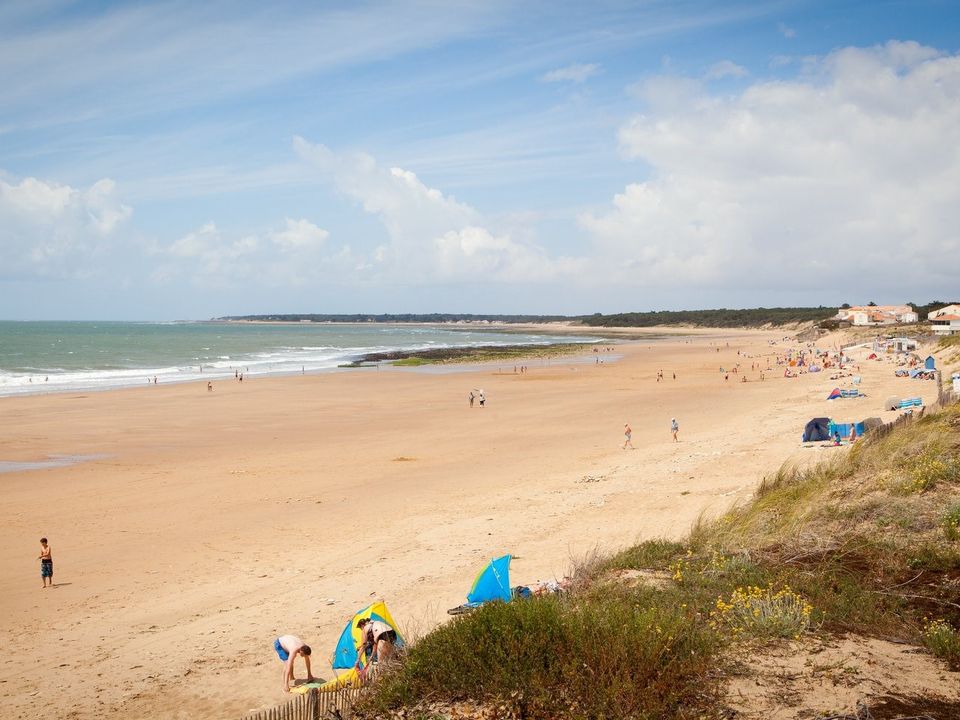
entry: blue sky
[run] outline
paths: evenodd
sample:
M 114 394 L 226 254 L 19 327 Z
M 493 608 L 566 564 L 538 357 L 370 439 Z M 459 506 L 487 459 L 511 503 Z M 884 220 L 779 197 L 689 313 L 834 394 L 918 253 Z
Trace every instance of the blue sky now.
M 200 319 L 228 314 L 284 312 L 372 312 L 583 313 L 639 310 L 916 301 L 956 296 L 960 232 L 960 3 L 945 0 L 726 2 L 119 3 L 36 0 L 0 5 L 0 319 Z

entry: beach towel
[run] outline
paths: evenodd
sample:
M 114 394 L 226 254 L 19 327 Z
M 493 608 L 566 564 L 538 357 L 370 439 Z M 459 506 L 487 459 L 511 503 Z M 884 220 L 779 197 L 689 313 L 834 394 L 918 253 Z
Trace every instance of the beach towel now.
M 291 687 L 290 692 L 294 694 L 304 694 L 314 688 L 321 689 L 329 683 L 322 681 L 313 681 L 315 682 L 305 683 Z

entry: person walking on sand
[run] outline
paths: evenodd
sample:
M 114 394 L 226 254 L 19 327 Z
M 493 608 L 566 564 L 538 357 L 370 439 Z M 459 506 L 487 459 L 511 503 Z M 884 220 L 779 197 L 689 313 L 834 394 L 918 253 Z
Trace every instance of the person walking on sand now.
M 283 686 L 284 692 L 290 692 L 290 683 L 294 681 L 294 662 L 298 654 L 303 657 L 307 672 L 307 683 L 312 682 L 316 680 L 312 674 L 310 657 L 312 652 L 311 648 L 294 635 L 284 635 L 275 639 L 273 646 L 280 660 L 284 663 L 283 674 Z
M 44 589 L 48 587 L 47 582 L 49 578 L 51 588 L 53 585 L 53 569 L 52 550 L 48 543 L 47 537 L 40 538 L 41 550 L 38 558 L 41 563 L 41 576 Z
M 623 449 L 627 449 L 628 445 L 632 450 L 634 447 L 632 444 L 632 430 L 629 424 L 625 423 L 624 427 L 624 431 L 625 441 L 623 445 Z
M 474 407 L 475 395 L 473 391 L 471 390 L 468 397 L 469 401 L 469 407 L 472 408 Z
M 479 405 L 481 408 L 485 406 L 485 395 L 483 390 L 481 389 L 479 392 L 478 397 Z
M 671 421 L 671 425 L 670 427 L 673 439 L 674 442 L 678 442 L 678 436 L 679 426 L 675 417 Z

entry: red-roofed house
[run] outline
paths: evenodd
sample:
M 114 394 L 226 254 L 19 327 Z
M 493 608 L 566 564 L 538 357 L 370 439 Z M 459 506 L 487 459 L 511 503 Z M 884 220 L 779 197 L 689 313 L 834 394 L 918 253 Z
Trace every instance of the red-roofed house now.
M 856 306 L 840 309 L 836 318 L 841 321 L 847 321 L 856 326 L 869 325 L 891 325 L 901 323 L 912 323 L 917 322 L 919 318 L 916 312 L 909 306 Z
M 949 335 L 960 334 L 960 305 L 950 305 L 928 313 L 928 319 L 932 325 L 935 333 L 939 335 Z

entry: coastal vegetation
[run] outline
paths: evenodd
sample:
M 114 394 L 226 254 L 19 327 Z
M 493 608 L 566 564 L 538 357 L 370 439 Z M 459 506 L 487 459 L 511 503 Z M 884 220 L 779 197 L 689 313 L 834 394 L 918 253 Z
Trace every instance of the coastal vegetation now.
M 723 688 L 730 676 L 742 670 L 741 659 L 770 647 L 835 639 L 843 635 L 896 639 L 960 668 L 960 424 L 960 405 L 955 404 L 915 422 L 869 436 L 842 455 L 808 468 L 785 467 L 762 482 L 751 501 L 711 521 L 700 520 L 682 541 L 652 539 L 608 557 L 593 557 L 576 568 L 574 589 L 565 596 L 491 604 L 438 628 L 413 644 L 397 666 L 383 676 L 363 705 L 366 716 L 445 717 L 444 706 L 457 702 L 497 708 L 504 717 L 724 718 Z
M 471 314 L 464 313 L 342 314 L 280 314 L 221 317 L 216 320 L 235 321 L 286 322 L 397 323 L 468 323 L 525 324 L 564 323 L 577 324 L 589 327 L 648 327 L 677 325 L 718 328 L 779 326 L 814 323 L 827 327 L 839 308 L 820 306 L 816 307 L 786 307 L 764 308 L 629 312 L 608 314 L 596 313 L 589 315 Z M 930 311 L 953 303 L 942 301 L 933 301 L 925 304 L 907 303 L 917 311 L 922 322 Z
M 800 307 L 740 309 L 720 309 L 677 311 L 634 312 L 603 315 L 599 313 L 579 318 L 583 324 L 594 327 L 649 327 L 661 325 L 684 325 L 721 328 L 778 326 L 822 321 L 836 314 L 838 309 L 820 306 L 813 308 Z
M 708 327 L 759 327 L 769 325 L 775 326 L 820 321 L 835 315 L 838 309 L 820 306 L 815 308 L 772 308 L 637 312 L 565 316 L 561 315 L 515 315 L 439 313 L 419 314 L 282 314 L 221 317 L 216 320 L 275 322 L 403 323 L 470 323 L 537 324 L 562 322 L 594 327 L 651 327 L 661 325 L 682 325 Z

